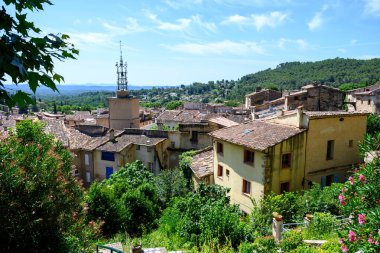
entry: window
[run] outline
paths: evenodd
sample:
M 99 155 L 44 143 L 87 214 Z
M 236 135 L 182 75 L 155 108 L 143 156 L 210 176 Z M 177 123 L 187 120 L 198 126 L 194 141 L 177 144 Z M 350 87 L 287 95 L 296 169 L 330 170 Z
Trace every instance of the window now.
M 85 165 L 87 165 L 88 167 L 89 163 L 89 154 L 86 153 L 85 156 Z
M 154 167 L 153 163 L 149 162 L 148 163 L 148 167 L 153 174 L 154 168 Z
M 147 147 L 147 152 L 152 152 L 152 147 L 150 146 Z
M 371 100 L 370 100 L 367 101 L 369 106 L 371 104 Z
M 90 183 L 91 181 L 91 173 L 87 171 L 86 172 L 86 183 Z
M 253 165 L 254 161 L 254 152 L 248 150 L 244 150 L 244 163 L 246 163 L 252 165 Z
M 291 166 L 291 153 L 285 153 L 287 154 L 282 154 L 281 168 L 290 168 Z
M 334 140 L 329 140 L 327 143 L 327 149 L 326 160 L 331 160 L 333 159 L 334 151 Z
M 219 177 L 223 177 L 223 166 L 219 165 L 218 166 L 217 176 Z
M 326 178 L 326 186 L 331 186 L 334 181 L 334 175 L 327 175 Z
M 140 150 L 140 145 L 136 145 L 136 150 Z
M 223 144 L 218 142 L 217 143 L 217 153 L 223 155 Z
M 175 142 L 171 142 L 171 148 L 175 148 Z
M 289 192 L 290 185 L 289 182 L 283 182 L 282 184 L 281 182 L 280 189 L 280 193 Z
M 242 187 L 242 192 L 245 194 L 250 194 L 251 192 L 251 183 L 248 181 L 244 179 L 243 178 Z
M 229 177 L 230 173 L 230 172 L 227 168 L 226 170 L 226 176 Z
M 353 140 L 349 140 L 348 146 L 351 148 L 353 148 Z
M 107 152 L 103 151 L 101 155 L 101 160 L 111 161 L 115 161 L 115 154 L 111 152 Z
M 333 175 L 329 175 L 323 176 L 321 178 L 321 186 L 323 187 L 327 186 L 331 186 L 333 182 L 338 182 L 338 177 L 339 176 L 331 174 Z
M 198 142 L 198 132 L 196 131 L 192 131 L 191 142 Z

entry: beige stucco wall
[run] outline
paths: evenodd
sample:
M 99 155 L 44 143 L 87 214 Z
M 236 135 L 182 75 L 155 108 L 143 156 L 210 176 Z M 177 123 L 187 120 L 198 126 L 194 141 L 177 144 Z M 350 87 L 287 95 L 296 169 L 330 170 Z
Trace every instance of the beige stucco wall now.
M 109 108 L 109 120 L 110 128 L 116 129 L 133 128 L 139 128 L 140 124 L 139 111 L 139 100 L 136 98 L 108 98 Z
M 295 191 L 299 190 L 303 188 L 302 183 L 304 177 L 305 157 L 306 138 L 306 134 L 307 133 L 303 132 L 270 148 L 266 150 L 267 156 L 267 160 L 266 179 L 267 184 L 265 190 L 265 194 L 272 192 L 279 194 L 281 193 L 280 190 L 281 183 L 289 182 L 289 191 Z M 282 155 L 290 152 L 291 156 L 291 168 L 282 168 Z
M 345 166 L 350 167 L 351 164 L 362 162 L 363 160 L 359 155 L 358 144 L 363 138 L 366 132 L 367 116 L 353 116 L 349 117 L 337 117 L 318 119 L 310 119 L 309 124 L 306 152 L 306 177 L 315 181 L 320 182 L 320 176 L 334 174 L 334 169 L 338 170 Z M 332 160 L 326 160 L 327 150 L 327 144 L 328 140 L 334 140 L 334 154 Z M 349 147 L 349 140 L 353 140 L 353 147 Z M 315 176 L 307 175 L 314 172 Z M 317 171 L 322 171 L 319 173 L 315 173 Z
M 96 118 L 96 124 L 104 127 L 109 128 L 109 118 Z
M 216 153 L 216 142 L 214 142 L 214 183 L 231 189 L 229 195 L 232 203 L 240 205 L 240 209 L 247 213 L 251 213 L 252 203 L 251 198 L 258 200 L 264 195 L 264 179 L 265 155 L 259 152 L 255 152 L 254 166 L 244 163 L 244 148 L 236 145 L 221 141 L 224 146 L 224 151 L 222 155 Z M 251 194 L 244 194 L 242 191 L 243 178 L 251 183 Z M 218 163 L 223 167 L 223 177 L 218 177 Z M 228 178 L 226 175 L 226 168 L 231 172 Z
M 376 96 L 358 96 L 356 100 L 356 110 L 362 112 L 376 113 L 376 104 L 379 104 L 378 99 L 376 99 Z

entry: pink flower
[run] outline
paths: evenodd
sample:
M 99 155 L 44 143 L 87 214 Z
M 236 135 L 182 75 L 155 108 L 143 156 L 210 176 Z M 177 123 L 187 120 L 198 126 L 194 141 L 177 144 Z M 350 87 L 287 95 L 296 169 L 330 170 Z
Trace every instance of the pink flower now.
M 366 183 L 366 180 L 364 175 L 362 174 L 360 174 L 359 177 L 359 181 L 362 181 L 360 182 Z
M 373 239 L 372 234 L 370 234 L 369 237 L 368 242 L 372 244 L 374 244 L 375 243 Z
M 349 180 L 350 184 L 353 185 L 354 184 L 354 180 L 352 176 L 350 176 L 348 180 Z
M 343 245 L 344 241 L 344 239 L 343 238 L 339 238 L 339 244 Z
M 343 187 L 342 189 L 342 193 L 344 193 L 348 190 L 347 189 Z
M 341 248 L 342 252 L 347 252 L 348 249 L 347 248 L 345 245 L 342 245 Z
M 364 223 L 365 225 L 366 217 L 364 214 L 359 214 L 358 216 L 358 220 L 359 224 L 363 225 Z
M 348 235 L 349 239 L 349 241 L 353 241 L 351 242 L 356 241 L 356 235 L 354 231 L 350 230 Z
M 346 205 L 345 200 L 345 198 L 343 194 L 340 194 L 339 196 L 339 200 L 341 205 Z

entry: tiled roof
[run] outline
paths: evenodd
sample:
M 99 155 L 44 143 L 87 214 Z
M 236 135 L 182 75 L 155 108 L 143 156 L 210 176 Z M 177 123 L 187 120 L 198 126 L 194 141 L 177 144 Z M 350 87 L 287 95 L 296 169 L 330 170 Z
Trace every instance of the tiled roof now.
M 235 123 L 237 122 L 231 120 L 224 117 L 218 116 L 220 117 L 217 117 L 209 119 L 209 121 L 225 127 L 229 127 L 238 125 L 238 123 Z
M 46 123 L 44 129 L 46 133 L 54 135 L 60 142 L 62 142 L 65 147 L 68 147 L 70 144 L 67 130 L 64 124 L 64 122 L 63 120 L 53 119 L 47 119 L 47 118 L 42 121 Z
M 235 126 L 222 129 L 212 132 L 210 135 L 218 139 L 226 141 L 235 144 L 244 146 L 254 150 L 262 151 L 294 136 L 306 130 L 295 127 L 258 120 L 253 121 Z
M 215 114 L 207 113 L 202 113 L 198 110 L 166 110 L 160 114 L 157 118 L 157 122 L 162 123 L 160 122 L 165 123 L 165 121 L 172 121 L 180 123 L 194 123 L 203 121 L 215 116 Z
M 380 91 L 380 86 L 379 88 L 367 91 L 366 91 L 355 93 L 355 96 L 360 95 L 358 96 L 363 95 L 374 95 Z
M 199 178 L 205 177 L 213 174 L 213 150 L 212 148 L 208 148 L 193 156 L 192 159 L 191 166 L 190 166 L 195 175 Z
M 355 112 L 337 111 L 304 111 L 304 114 L 308 116 L 310 120 L 311 119 L 321 118 L 336 117 L 341 117 L 346 116 L 344 117 L 357 116 L 364 116 L 368 115 L 368 113 L 362 112 Z
M 145 135 L 134 135 L 122 134 L 113 141 L 109 141 L 97 148 L 98 150 L 114 152 L 121 152 L 123 149 L 132 144 L 141 145 L 153 146 L 165 140 L 166 138 L 149 137 Z

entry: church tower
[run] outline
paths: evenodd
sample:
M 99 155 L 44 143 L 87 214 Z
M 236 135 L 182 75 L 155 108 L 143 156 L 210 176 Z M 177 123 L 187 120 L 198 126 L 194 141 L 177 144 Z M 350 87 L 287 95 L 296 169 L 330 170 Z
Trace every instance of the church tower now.
M 117 76 L 117 86 L 116 97 L 108 98 L 109 110 L 109 124 L 110 128 L 115 129 L 121 130 L 125 128 L 139 128 L 140 124 L 139 111 L 139 100 L 128 95 L 128 90 L 127 67 L 127 62 L 123 62 L 121 42 L 120 43 L 120 62 L 116 62 Z

